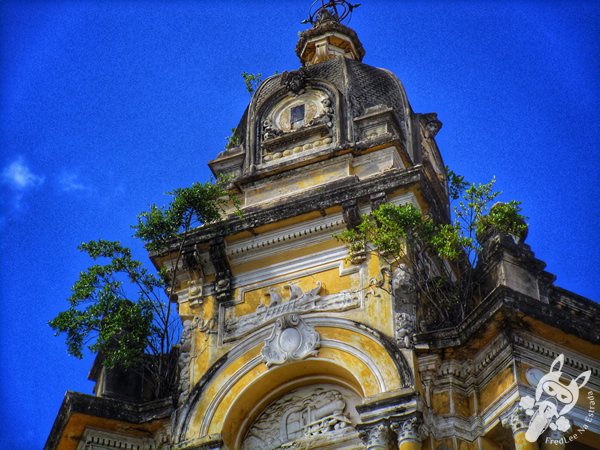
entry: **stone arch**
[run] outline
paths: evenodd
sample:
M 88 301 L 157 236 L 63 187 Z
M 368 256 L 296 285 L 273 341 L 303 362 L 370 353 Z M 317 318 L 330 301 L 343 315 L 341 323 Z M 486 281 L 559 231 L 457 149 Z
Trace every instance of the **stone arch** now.
M 326 381 L 346 386 L 352 389 L 363 398 L 379 394 L 391 388 L 384 380 L 384 376 L 376 369 L 377 363 L 356 351 L 349 354 L 348 348 L 329 339 L 323 339 L 318 356 L 273 367 L 268 370 L 260 355 L 261 344 L 246 355 L 247 362 L 239 367 L 215 393 L 213 397 L 202 405 L 203 416 L 198 425 L 199 435 L 222 434 L 226 444 L 232 434 L 242 426 L 242 421 L 253 411 L 258 413 L 254 406 L 265 398 L 273 399 L 270 392 L 279 391 L 283 385 L 291 389 L 310 383 L 314 384 L 319 380 Z M 354 367 L 356 371 L 351 371 L 346 367 Z
M 321 334 L 321 344 L 318 356 L 267 368 L 260 353 L 268 330 L 264 330 L 249 337 L 216 362 L 192 391 L 175 428 L 180 440 L 188 440 L 210 435 L 220 435 L 228 446 L 240 439 L 239 430 L 248 426 L 249 417 L 255 417 L 264 409 L 266 400 L 273 401 L 276 393 L 319 382 L 336 384 L 352 390 L 363 399 L 389 391 L 412 385 L 413 379 L 407 364 L 399 351 L 394 351 L 391 345 L 382 334 L 364 325 L 345 319 L 313 315 L 304 319 Z
M 324 384 L 333 385 L 352 391 L 361 399 L 365 399 L 365 394 L 361 390 L 360 383 L 351 372 L 337 364 L 325 359 L 317 358 L 304 361 L 299 361 L 272 369 L 265 373 L 239 395 L 229 410 L 220 433 L 224 442 L 231 448 L 240 448 L 247 431 L 254 422 L 269 405 L 286 394 L 299 388 L 316 386 Z M 278 381 L 274 387 L 271 383 L 273 379 Z

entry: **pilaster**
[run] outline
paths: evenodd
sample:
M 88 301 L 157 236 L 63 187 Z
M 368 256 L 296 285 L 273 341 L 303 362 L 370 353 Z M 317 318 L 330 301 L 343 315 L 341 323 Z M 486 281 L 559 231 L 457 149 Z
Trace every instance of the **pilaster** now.
M 420 450 L 422 441 L 422 431 L 421 433 L 422 420 L 418 417 L 412 417 L 402 420 L 393 420 L 391 424 L 391 429 L 396 433 L 398 448 L 400 450 Z
M 512 432 L 516 450 L 539 450 L 537 442 L 531 442 L 526 439 L 526 433 L 528 429 L 528 422 L 529 418 L 523 408 L 517 405 L 508 416 L 502 419 L 502 424 L 505 428 L 509 428 Z
M 393 434 L 386 420 L 373 423 L 360 425 L 358 427 L 359 431 L 359 435 L 367 450 L 388 450 L 393 448 L 394 442 Z

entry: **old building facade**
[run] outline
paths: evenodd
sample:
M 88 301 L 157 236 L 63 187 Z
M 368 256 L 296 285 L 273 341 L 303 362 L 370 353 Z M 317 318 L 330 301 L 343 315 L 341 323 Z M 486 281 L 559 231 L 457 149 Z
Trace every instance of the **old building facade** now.
M 47 449 L 273 449 L 277 448 L 332 449 L 555 449 L 600 448 L 600 414 L 593 409 L 600 396 L 600 309 L 596 303 L 554 286 L 552 277 L 523 240 L 497 233 L 485 242 L 482 293 L 458 316 L 439 313 L 416 293 L 409 266 L 393 266 L 389 282 L 381 283 L 383 262 L 371 254 L 349 253 L 334 235 L 361 222 L 361 217 L 382 203 L 410 203 L 439 222 L 449 221 L 447 175 L 434 137 L 442 125 L 435 114 L 413 113 L 401 82 L 390 72 L 362 63 L 365 52 L 356 32 L 344 25 L 335 11 L 324 6 L 314 17 L 313 26 L 301 34 L 296 49 L 302 67 L 267 78 L 257 89 L 236 130 L 234 144 L 209 163 L 215 175 L 230 175 L 241 202 L 242 217 L 233 214 L 222 223 L 194 230 L 177 281 L 177 302 L 184 329 L 179 349 L 180 380 L 176 399 L 145 402 L 123 396 L 118 385 L 125 382 L 96 367 L 97 397 L 68 392 L 47 443 Z M 531 441 L 535 410 L 524 398 L 533 398 L 546 375 L 560 372 L 553 386 L 569 385 L 569 429 L 550 423 Z M 173 256 L 168 252 L 152 256 L 156 266 L 168 265 Z

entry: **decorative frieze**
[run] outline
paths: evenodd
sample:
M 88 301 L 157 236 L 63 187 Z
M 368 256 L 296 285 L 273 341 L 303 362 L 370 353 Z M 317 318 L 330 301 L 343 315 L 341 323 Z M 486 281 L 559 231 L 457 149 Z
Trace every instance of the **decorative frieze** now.
M 582 354 L 569 352 L 553 343 L 550 343 L 530 333 L 520 333 L 514 335 L 513 340 L 515 345 L 515 349 L 521 357 L 526 357 L 528 361 L 540 363 L 538 365 L 550 366 L 551 362 L 561 354 L 564 354 L 564 362 L 566 371 L 580 372 L 590 370 L 592 377 L 590 386 L 594 388 L 600 388 L 600 386 L 594 383 L 594 378 L 600 377 L 600 365 L 592 359 Z
M 414 344 L 415 324 L 415 317 L 407 313 L 395 313 L 395 324 L 396 342 L 399 347 L 408 349 L 413 348 Z
M 413 348 L 416 329 L 416 300 L 415 283 L 410 270 L 405 264 L 399 264 L 392 273 L 391 278 L 391 285 L 394 301 L 395 336 L 397 345 L 401 348 Z
M 470 389 L 476 384 L 480 384 L 492 376 L 510 355 L 511 351 L 511 340 L 504 333 L 497 337 L 477 354 L 474 358 L 465 361 L 449 360 L 443 361 L 438 370 L 437 376 L 439 385 L 451 380 L 464 389 Z
M 402 297 L 415 292 L 415 282 L 409 268 L 404 264 L 399 264 L 393 272 L 391 281 L 393 293 L 398 297 Z M 407 299 L 401 299 L 406 302 Z
M 243 256 L 245 262 L 258 257 L 263 257 L 280 252 L 286 251 L 301 245 L 313 244 L 330 238 L 331 233 L 340 229 L 344 225 L 344 220 L 341 214 L 337 214 L 302 223 L 303 224 L 290 227 L 273 232 L 263 234 L 231 244 L 227 249 L 227 254 L 234 260 Z
M 77 446 L 77 450 L 110 450 L 114 449 L 127 450 L 153 450 L 160 448 L 154 440 L 121 435 L 116 433 L 87 428 Z
M 250 427 L 241 446 L 242 450 L 264 450 L 278 448 L 295 448 L 310 449 L 315 447 L 319 443 L 331 443 L 355 434 L 353 422 L 357 421 L 357 414 L 353 406 L 359 401 L 358 397 L 347 389 L 331 385 L 317 385 L 295 390 L 287 394 L 267 407 Z
M 180 405 L 184 404 L 188 397 L 190 386 L 190 368 L 192 345 L 192 337 L 193 323 L 191 319 L 186 319 L 183 324 L 183 328 L 180 340 L 179 349 L 179 357 L 178 361 L 179 371 L 179 397 L 178 402 Z
M 223 319 L 223 341 L 226 342 L 238 339 L 256 330 L 262 326 L 286 314 L 300 315 L 312 312 L 335 311 L 343 311 L 360 307 L 361 302 L 359 293 L 354 290 L 322 297 L 318 294 L 321 289 L 321 283 L 317 283 L 316 287 L 304 293 L 297 285 L 291 283 L 287 286 L 290 291 L 290 297 L 285 301 L 280 293 L 274 289 L 270 289 L 270 301 L 268 306 L 261 302 L 253 313 L 240 316 L 233 315 L 233 310 L 228 308 L 232 315 Z

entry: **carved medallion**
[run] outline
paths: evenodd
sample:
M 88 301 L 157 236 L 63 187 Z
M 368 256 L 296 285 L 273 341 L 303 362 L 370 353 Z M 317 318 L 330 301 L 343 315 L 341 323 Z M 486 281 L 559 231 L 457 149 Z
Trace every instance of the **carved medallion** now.
M 265 341 L 265 345 L 262 350 L 262 355 L 267 367 L 282 364 L 289 361 L 300 360 L 309 356 L 313 356 L 317 355 L 320 342 L 320 336 L 313 328 L 309 326 L 296 314 L 289 314 L 278 319 L 274 324 L 272 333 Z

